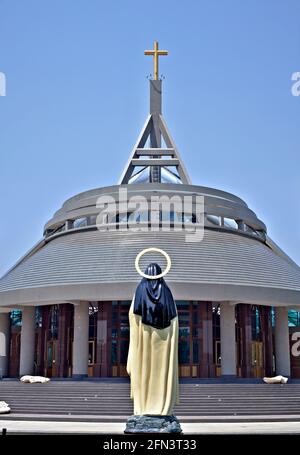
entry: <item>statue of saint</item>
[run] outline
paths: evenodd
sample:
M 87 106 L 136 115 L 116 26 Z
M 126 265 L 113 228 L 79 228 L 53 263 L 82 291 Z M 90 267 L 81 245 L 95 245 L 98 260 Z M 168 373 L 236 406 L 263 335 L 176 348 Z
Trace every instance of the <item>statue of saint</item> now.
M 155 279 L 143 278 L 137 288 L 129 311 L 130 341 L 127 365 L 127 371 L 131 380 L 131 397 L 134 402 L 134 414 L 141 416 L 172 416 L 174 405 L 179 403 L 178 360 L 178 318 L 176 306 L 171 292 L 163 277 Z M 151 263 L 144 272 L 149 276 L 156 276 L 162 273 L 160 266 L 155 263 Z

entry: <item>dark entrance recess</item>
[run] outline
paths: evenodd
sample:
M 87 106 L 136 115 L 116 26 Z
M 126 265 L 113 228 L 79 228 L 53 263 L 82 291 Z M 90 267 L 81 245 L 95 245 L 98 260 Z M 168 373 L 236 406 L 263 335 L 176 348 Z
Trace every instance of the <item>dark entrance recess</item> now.
M 176 301 L 179 319 L 179 377 L 200 377 L 207 378 L 221 376 L 220 306 L 217 302 L 193 301 Z M 126 367 L 129 342 L 129 327 L 128 314 L 131 301 L 105 301 L 101 302 L 89 302 L 89 353 L 88 376 L 93 377 L 118 377 L 127 376 Z M 72 377 L 73 322 L 74 312 L 72 304 L 57 305 L 36 307 L 36 348 L 35 373 L 51 377 Z M 241 377 L 260 377 L 273 374 L 272 314 L 270 307 L 240 304 L 236 308 L 236 335 L 237 375 Z M 20 322 L 16 316 L 11 329 L 11 347 L 10 376 L 18 376 L 20 343 Z
M 215 377 L 215 366 L 213 362 L 212 311 L 212 304 L 209 302 L 198 302 L 176 301 L 179 319 L 179 373 L 181 377 Z M 129 332 L 128 313 L 131 302 L 127 301 L 118 302 L 116 300 L 112 305 L 111 350 L 111 376 L 127 376 L 126 367 L 127 357 L 129 342 Z
M 264 376 L 273 376 L 273 347 L 272 324 L 272 316 L 271 307 L 266 306 L 243 304 L 236 305 L 236 328 L 237 350 L 237 373 L 239 377 L 247 377 L 260 378 Z
M 73 331 L 73 313 L 74 315 L 73 305 L 69 304 L 59 304 L 61 305 L 42 306 L 37 309 L 37 344 L 35 364 L 36 373 L 48 377 L 70 377 L 72 373 L 72 353 Z

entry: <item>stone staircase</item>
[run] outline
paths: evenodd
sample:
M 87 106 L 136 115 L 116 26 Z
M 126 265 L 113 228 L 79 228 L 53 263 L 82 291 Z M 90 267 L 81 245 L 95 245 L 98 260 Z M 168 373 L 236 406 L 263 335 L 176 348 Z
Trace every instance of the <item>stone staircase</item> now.
M 113 421 L 122 421 L 132 414 L 132 403 L 129 397 L 130 386 L 128 381 L 110 379 L 102 381 L 52 381 L 47 384 L 24 384 L 16 380 L 7 380 L 0 381 L 0 399 L 9 403 L 12 412 L 7 415 L 1 415 L 0 419 L 48 420 Z M 184 382 L 180 384 L 180 404 L 175 409 L 175 413 L 181 420 L 193 422 L 202 421 L 273 420 L 300 420 L 300 384 L 272 385 L 260 384 Z

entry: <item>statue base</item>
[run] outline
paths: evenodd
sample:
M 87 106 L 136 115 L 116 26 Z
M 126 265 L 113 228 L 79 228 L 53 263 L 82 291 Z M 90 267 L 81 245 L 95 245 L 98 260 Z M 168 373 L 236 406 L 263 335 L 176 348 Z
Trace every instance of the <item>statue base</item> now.
M 132 433 L 182 433 L 182 429 L 178 420 L 174 415 L 169 416 L 139 415 L 134 415 L 127 418 L 126 428 L 124 432 L 125 434 Z

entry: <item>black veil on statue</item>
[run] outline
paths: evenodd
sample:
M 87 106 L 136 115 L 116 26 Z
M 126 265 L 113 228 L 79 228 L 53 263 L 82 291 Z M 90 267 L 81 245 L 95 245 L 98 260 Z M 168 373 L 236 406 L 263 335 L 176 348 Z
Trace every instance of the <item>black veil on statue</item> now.
M 171 322 L 177 315 L 176 306 L 171 292 L 164 279 L 163 278 L 151 279 L 143 278 L 136 289 L 134 301 L 133 313 L 142 317 L 142 323 L 159 329 L 163 329 L 170 326 Z M 150 263 L 145 271 L 145 274 L 152 276 L 158 275 L 162 273 L 160 266 L 155 263 Z

